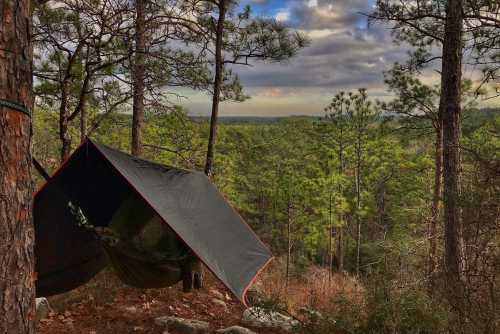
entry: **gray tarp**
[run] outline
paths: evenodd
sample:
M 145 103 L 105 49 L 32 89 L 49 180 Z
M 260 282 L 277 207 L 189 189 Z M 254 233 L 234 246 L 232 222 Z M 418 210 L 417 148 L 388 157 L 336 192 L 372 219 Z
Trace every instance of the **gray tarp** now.
M 270 252 L 211 182 L 203 173 L 183 170 L 143 160 L 105 146 L 87 140 L 35 195 L 34 213 L 36 240 L 35 252 L 37 260 L 37 295 L 49 295 L 68 291 L 86 282 L 105 266 L 102 247 L 91 233 L 76 226 L 74 217 L 69 211 L 68 200 L 79 206 L 94 226 L 107 227 L 117 211 L 133 193 L 149 205 L 175 233 L 199 258 L 242 302 L 246 289 L 257 274 L 271 259 Z

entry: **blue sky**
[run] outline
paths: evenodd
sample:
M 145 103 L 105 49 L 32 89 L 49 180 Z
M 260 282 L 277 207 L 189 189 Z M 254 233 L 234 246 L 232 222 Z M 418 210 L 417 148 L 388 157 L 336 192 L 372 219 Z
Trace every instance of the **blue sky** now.
M 308 36 L 312 41 L 310 46 L 304 49 L 293 59 L 285 64 L 276 64 L 256 63 L 251 67 L 239 67 L 232 69 L 239 75 L 247 93 L 252 98 L 242 103 L 223 102 L 221 106 L 221 115 L 283 116 L 288 115 L 321 115 L 324 108 L 335 94 L 342 90 L 350 91 L 361 87 L 367 88 L 371 98 L 384 100 L 391 98 L 383 85 L 383 72 L 388 69 L 396 62 L 404 62 L 410 50 L 408 46 L 393 44 L 389 26 L 375 25 L 368 26 L 366 18 L 362 13 L 370 13 L 373 7 L 375 0 L 241 0 L 240 5 L 251 5 L 253 14 L 259 16 L 272 17 Z M 208 115 L 210 110 L 210 98 L 205 94 L 186 91 L 182 93 L 189 98 L 178 101 L 193 114 Z M 424 78 L 424 82 L 432 84 L 440 81 L 435 71 L 430 71 Z M 465 76 L 472 76 L 474 71 L 466 71 Z

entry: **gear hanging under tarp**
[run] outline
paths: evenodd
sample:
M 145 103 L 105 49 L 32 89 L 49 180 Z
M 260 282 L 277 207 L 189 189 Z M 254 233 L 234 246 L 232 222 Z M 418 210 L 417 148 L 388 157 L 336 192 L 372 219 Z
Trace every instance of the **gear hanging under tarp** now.
M 81 210 L 70 202 L 69 206 L 76 218 L 79 226 L 95 233 L 109 261 L 119 278 L 126 284 L 139 288 L 159 288 L 171 286 L 177 283 L 182 279 L 184 264 L 193 257 L 190 251 L 169 226 L 163 223 L 160 217 L 136 194 L 132 193 L 116 211 L 107 227 L 94 227 L 87 219 Z

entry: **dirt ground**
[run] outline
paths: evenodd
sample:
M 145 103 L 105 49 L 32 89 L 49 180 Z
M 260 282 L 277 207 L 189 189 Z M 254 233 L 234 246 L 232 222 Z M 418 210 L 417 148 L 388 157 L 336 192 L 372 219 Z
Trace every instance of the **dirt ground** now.
M 133 333 L 142 334 L 163 333 L 164 329 L 154 325 L 154 319 L 161 316 L 175 316 L 206 321 L 210 323 L 214 330 L 240 324 L 242 313 L 245 308 L 223 285 L 207 272 L 204 289 L 186 294 L 182 292 L 181 286 L 177 285 L 169 288 L 149 290 L 136 289 L 126 286 L 119 281 L 109 269 L 98 275 L 87 284 L 66 294 L 48 298 L 52 309 L 49 317 L 40 321 L 37 326 L 37 333 L 44 334 L 98 334 Z M 226 300 L 227 310 L 211 301 L 214 297 L 210 290 L 216 290 L 231 299 Z M 279 333 L 269 330 L 264 330 L 252 329 L 258 333 Z

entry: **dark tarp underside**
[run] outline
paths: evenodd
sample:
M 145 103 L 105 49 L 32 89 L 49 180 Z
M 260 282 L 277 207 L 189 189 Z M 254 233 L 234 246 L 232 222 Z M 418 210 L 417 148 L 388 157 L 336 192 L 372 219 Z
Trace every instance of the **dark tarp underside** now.
M 106 266 L 109 256 L 105 256 L 104 248 L 93 233 L 79 227 L 68 205 L 69 201 L 79 206 L 93 226 L 108 227 L 115 214 L 131 195 L 138 197 L 153 209 L 159 216 L 193 252 L 240 300 L 244 300 L 244 292 L 258 272 L 271 258 L 271 254 L 248 226 L 203 173 L 183 170 L 143 160 L 105 146 L 87 140 L 40 190 L 35 196 L 34 211 L 36 246 L 37 296 L 46 296 L 66 292 L 85 283 Z

